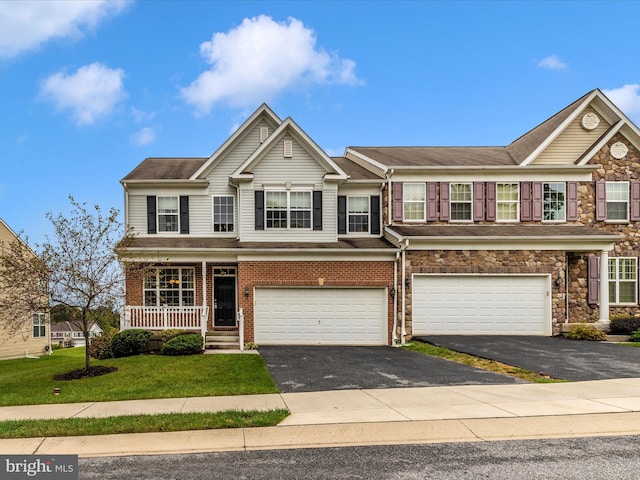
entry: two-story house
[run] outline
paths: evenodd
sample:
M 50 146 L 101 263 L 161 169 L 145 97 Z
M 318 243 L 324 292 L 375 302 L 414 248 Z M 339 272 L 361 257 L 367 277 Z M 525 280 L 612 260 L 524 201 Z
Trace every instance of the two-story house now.
M 558 334 L 566 323 L 594 322 L 606 327 L 611 314 L 638 312 L 638 262 L 637 227 L 640 220 L 640 131 L 600 90 L 593 90 L 505 147 L 347 147 L 344 157 L 329 158 L 292 119 L 281 120 L 264 104 L 210 157 L 192 159 L 147 159 L 124 178 L 126 222 L 136 237 L 121 253 L 131 262 L 127 280 L 127 324 L 150 327 L 155 322 L 179 323 L 178 312 L 196 308 L 202 332 L 236 327 L 240 317 L 244 340 L 264 344 L 390 344 L 427 334 Z
M 44 311 L 24 312 L 23 322 L 18 323 L 12 314 L 8 315 L 0 309 L 0 359 L 11 359 L 45 355 L 51 352 L 49 336 L 50 321 L 48 312 Z M 0 218 L 0 252 L 11 248 L 12 242 L 22 242 L 18 235 Z M 25 250 L 28 254 L 35 254 L 24 244 Z M 38 285 L 42 284 L 38 278 L 32 280 Z M 43 287 L 44 303 L 46 303 L 46 291 Z

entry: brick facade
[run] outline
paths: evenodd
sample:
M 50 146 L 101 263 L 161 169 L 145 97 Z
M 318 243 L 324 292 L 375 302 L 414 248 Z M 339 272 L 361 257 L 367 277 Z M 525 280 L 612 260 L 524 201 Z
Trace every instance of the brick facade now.
M 255 286 L 302 287 L 385 287 L 392 288 L 394 279 L 394 261 L 250 261 L 238 263 L 238 307 L 243 309 L 245 321 L 245 341 L 254 341 L 254 303 L 253 294 Z M 388 342 L 390 345 L 393 325 L 393 300 L 389 294 L 387 307 L 388 319 L 388 329 L 389 335 Z M 245 297 L 244 290 L 248 288 L 249 296 Z

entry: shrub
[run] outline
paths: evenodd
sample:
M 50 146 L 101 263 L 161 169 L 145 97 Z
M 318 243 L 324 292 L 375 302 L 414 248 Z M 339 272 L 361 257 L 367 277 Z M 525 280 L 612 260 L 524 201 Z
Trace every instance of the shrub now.
M 163 345 L 161 351 L 161 355 L 192 355 L 201 353 L 203 349 L 203 339 L 201 335 L 197 333 L 188 333 L 179 335 L 169 339 Z
M 124 357 L 136 355 L 147 351 L 147 343 L 152 335 L 153 334 L 149 331 L 138 329 L 130 329 L 118 333 L 114 335 L 111 343 L 111 347 L 114 357 Z
M 90 339 L 90 342 L 88 347 L 89 355 L 93 358 L 100 360 L 114 357 L 111 347 L 111 344 L 114 332 L 110 330 L 104 330 L 101 334 Z
M 629 339 L 632 342 L 640 342 L 640 328 L 632 333 Z
M 640 317 L 630 316 L 615 316 L 611 318 L 610 325 L 610 334 L 630 335 L 639 329 L 640 329 Z
M 565 337 L 571 339 L 580 340 L 599 341 L 606 340 L 607 337 L 605 333 L 597 329 L 594 325 L 584 324 L 577 324 L 572 326 L 569 332 L 564 334 Z
M 257 344 L 253 342 L 248 342 L 244 344 L 244 349 L 247 350 L 256 350 L 259 348 Z
M 165 342 L 171 338 L 184 333 L 185 331 L 180 329 L 174 328 L 170 329 L 168 329 L 161 331 L 162 341 Z

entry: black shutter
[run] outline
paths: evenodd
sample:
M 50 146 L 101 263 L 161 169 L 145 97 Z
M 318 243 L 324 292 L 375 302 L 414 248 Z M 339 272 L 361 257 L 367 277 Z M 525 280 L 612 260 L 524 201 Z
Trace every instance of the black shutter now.
M 313 191 L 313 230 L 322 230 L 322 218 L 323 212 L 322 207 L 323 191 Z
M 338 196 L 338 234 L 347 234 L 347 200 L 346 196 Z
M 156 217 L 156 196 L 147 196 L 147 234 L 157 234 Z
M 180 234 L 189 234 L 189 196 L 180 196 L 179 202 L 180 228 Z
M 264 230 L 264 191 L 260 190 L 256 190 L 254 193 L 255 203 L 254 207 L 255 223 L 255 230 Z
M 371 196 L 370 201 L 370 233 L 376 235 L 380 234 L 380 196 Z

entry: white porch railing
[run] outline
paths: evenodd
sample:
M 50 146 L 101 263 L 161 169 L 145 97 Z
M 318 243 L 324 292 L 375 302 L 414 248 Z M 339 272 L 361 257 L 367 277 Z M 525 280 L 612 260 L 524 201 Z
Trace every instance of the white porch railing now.
M 187 330 L 198 330 L 205 338 L 207 328 L 208 306 L 157 307 L 131 306 L 125 306 L 121 318 L 121 330 L 137 328 L 147 330 L 163 330 L 173 328 Z

